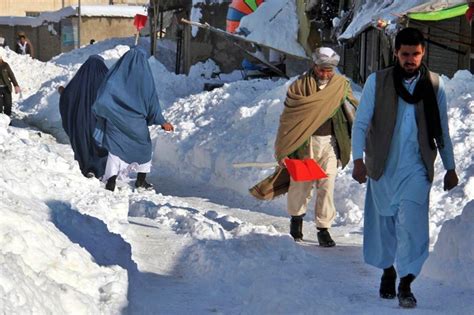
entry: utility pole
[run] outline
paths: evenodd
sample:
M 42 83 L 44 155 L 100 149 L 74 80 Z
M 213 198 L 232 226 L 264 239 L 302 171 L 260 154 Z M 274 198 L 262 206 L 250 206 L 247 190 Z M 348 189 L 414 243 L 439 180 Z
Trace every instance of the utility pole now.
M 78 48 L 80 48 L 81 44 L 81 21 L 82 23 L 81 14 L 81 0 L 78 0 L 78 29 L 77 27 L 78 33 Z
M 157 26 L 157 20 L 159 12 L 160 12 L 159 7 L 159 0 L 153 0 L 149 2 L 151 6 L 148 11 L 149 19 L 150 30 L 151 44 L 151 54 L 152 56 L 156 56 L 156 52 L 157 36 L 156 37 L 158 27 Z M 161 28 L 160 30 L 160 34 L 161 32 Z

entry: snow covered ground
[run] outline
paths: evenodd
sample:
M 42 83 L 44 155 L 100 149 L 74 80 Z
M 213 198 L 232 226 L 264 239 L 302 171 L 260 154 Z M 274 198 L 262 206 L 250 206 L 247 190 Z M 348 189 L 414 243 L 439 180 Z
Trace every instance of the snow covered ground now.
M 165 115 L 176 127 L 174 134 L 166 134 L 158 128 L 151 127 L 154 150 L 153 169 L 150 179 L 155 184 L 156 192 L 137 193 L 133 188 L 133 179 L 118 183 L 118 189 L 113 193 L 106 191 L 98 180 L 85 178 L 81 174 L 61 126 L 56 88 L 67 83 L 90 54 L 100 53 L 109 67 L 127 50 L 133 39 L 101 42 L 57 57 L 46 64 L 0 48 L 0 54 L 11 66 L 23 90 L 23 96 L 14 96 L 14 119 L 10 127 L 6 116 L 0 115 L 0 312 L 10 314 L 115 314 L 123 312 L 134 314 L 170 314 L 239 313 L 288 314 L 399 313 L 397 302 L 378 299 L 379 271 L 363 263 L 361 245 L 364 188 L 350 178 L 351 165 L 339 174 L 336 185 L 337 220 L 332 232 L 338 245 L 331 249 L 320 248 L 314 243 L 316 236 L 312 212 L 305 217 L 304 233 L 308 243 L 302 246 L 294 243 L 287 233 L 289 222 L 285 209 L 285 199 L 262 203 L 250 196 L 246 190 L 272 170 L 234 169 L 232 163 L 253 161 L 272 162 L 274 137 L 289 81 L 252 80 L 230 82 L 210 92 L 201 91 L 206 79 L 202 76 L 212 65 L 211 61 L 194 67 L 190 76 L 175 75 L 154 59 L 149 59 Z M 469 71 L 459 71 L 452 79 L 446 78 L 451 134 L 453 139 L 460 186 L 450 193 L 443 192 L 441 186 L 443 171 L 439 160 L 436 165 L 437 173 L 432 191 L 430 222 L 433 250 L 423 272 L 413 288 L 419 302 L 416 314 L 470 314 L 474 309 L 474 226 L 473 134 L 474 78 Z

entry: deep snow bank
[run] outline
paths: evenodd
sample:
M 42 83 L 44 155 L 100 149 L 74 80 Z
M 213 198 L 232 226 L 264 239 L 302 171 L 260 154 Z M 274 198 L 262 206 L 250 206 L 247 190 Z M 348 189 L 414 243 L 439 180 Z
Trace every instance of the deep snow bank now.
M 263 203 L 252 199 L 246 190 L 272 171 L 267 169 L 233 169 L 232 164 L 238 162 L 273 162 L 273 144 L 284 99 L 290 81 L 253 80 L 229 82 L 221 88 L 208 92 L 202 92 L 205 79 L 202 75 L 214 66 L 211 61 L 197 65 L 189 76 L 172 74 L 159 62 L 150 57 L 150 63 L 165 117 L 177 127 L 173 134 L 165 134 L 156 127 L 150 128 L 154 146 L 153 170 L 162 178 L 169 176 L 176 182 L 206 186 L 210 192 L 207 197 L 212 197 L 212 189 L 219 189 L 219 195 L 225 195 L 227 199 L 237 198 L 243 207 L 286 215 L 285 197 L 269 203 Z M 436 164 L 436 175 L 431 196 L 431 209 L 430 226 L 433 244 L 443 222 L 458 215 L 472 197 L 468 192 L 472 190 L 473 182 L 468 180 L 472 177 L 472 127 L 470 123 L 473 119 L 474 99 L 470 92 L 474 89 L 474 78 L 469 71 L 458 71 L 452 79 L 444 77 L 446 82 L 451 134 L 454 146 L 457 169 L 460 179 L 460 187 L 449 193 L 442 191 L 442 181 L 445 173 L 439 158 Z M 58 98 L 56 87 L 67 82 L 90 53 L 100 53 L 110 65 L 129 49 L 126 45 L 113 46 L 112 41 L 93 45 L 63 55 L 45 64 L 10 53 L 11 63 L 20 67 L 21 62 L 27 62 L 29 71 L 18 71 L 20 81 L 30 77 L 40 89 L 34 94 L 19 103 L 20 115 L 26 115 L 26 119 L 46 130 L 55 132 L 55 136 L 63 134 L 57 106 Z M 335 200 L 338 211 L 337 224 L 362 224 L 365 187 L 355 183 L 350 175 L 352 165 L 350 163 L 347 168 L 339 173 L 336 184 Z M 306 218 L 311 219 L 313 215 L 311 210 Z M 43 69 L 51 69 L 49 73 Z
M 474 286 L 474 271 L 473 267 L 474 263 L 474 202 L 472 199 L 464 208 L 461 215 L 447 221 L 443 225 L 439 234 L 438 240 L 430 257 L 423 271 L 423 274 L 433 278 L 442 280 L 451 285 L 472 289 Z
M 92 191 L 99 187 L 99 182 L 90 181 L 81 176 L 76 164 L 71 165 L 72 153 L 68 146 L 57 144 L 52 137 L 41 133 L 8 126 L 9 118 L 0 113 L 0 199 L 0 295 L 2 299 L 1 311 L 9 314 L 32 313 L 52 313 L 56 314 L 75 313 L 91 314 L 106 313 L 118 313 L 127 303 L 127 272 L 112 261 L 108 263 L 98 255 L 92 257 L 89 251 L 83 248 L 112 238 L 113 233 L 108 231 L 119 231 L 128 211 L 128 204 L 119 199 L 112 201 L 100 193 L 94 197 Z M 73 241 L 76 229 L 96 231 L 98 235 L 100 226 L 102 233 L 93 241 L 85 242 Z M 120 205 L 124 205 L 123 212 L 119 210 Z M 106 209 L 117 209 L 111 213 Z M 102 222 L 95 218 L 104 218 Z

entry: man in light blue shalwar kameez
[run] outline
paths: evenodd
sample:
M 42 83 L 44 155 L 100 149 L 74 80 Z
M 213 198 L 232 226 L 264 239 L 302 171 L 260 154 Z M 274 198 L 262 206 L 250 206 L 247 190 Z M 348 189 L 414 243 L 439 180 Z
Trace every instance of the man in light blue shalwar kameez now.
M 361 184 L 368 178 L 364 218 L 364 258 L 367 263 L 384 270 L 379 291 L 381 298 L 394 298 L 397 273 L 393 265 L 396 264 L 398 273 L 401 278 L 398 290 L 399 306 L 407 308 L 416 307 L 416 300 L 411 291 L 410 284 L 420 272 L 429 250 L 429 195 L 433 178 L 434 162 L 438 150 L 447 173 L 444 180 L 445 190 L 449 190 L 455 187 L 458 181 L 456 173 L 452 144 L 449 136 L 446 98 L 443 81 L 435 74 L 431 72 L 421 63 L 424 53 L 424 37 L 417 29 L 407 28 L 398 33 L 395 42 L 397 65 L 370 75 L 366 81 L 354 124 L 352 134 L 352 145 L 354 164 L 353 177 Z M 365 164 L 363 159 L 365 150 Z

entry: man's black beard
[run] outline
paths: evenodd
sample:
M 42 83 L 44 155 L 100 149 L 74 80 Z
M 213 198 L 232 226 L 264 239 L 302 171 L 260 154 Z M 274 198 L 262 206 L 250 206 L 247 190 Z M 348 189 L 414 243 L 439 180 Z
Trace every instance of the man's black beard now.
M 407 72 L 399 63 L 400 67 L 400 72 L 402 76 L 404 79 L 408 79 L 412 78 L 417 75 L 418 75 L 420 68 L 421 65 L 417 67 L 414 71 L 410 72 Z

